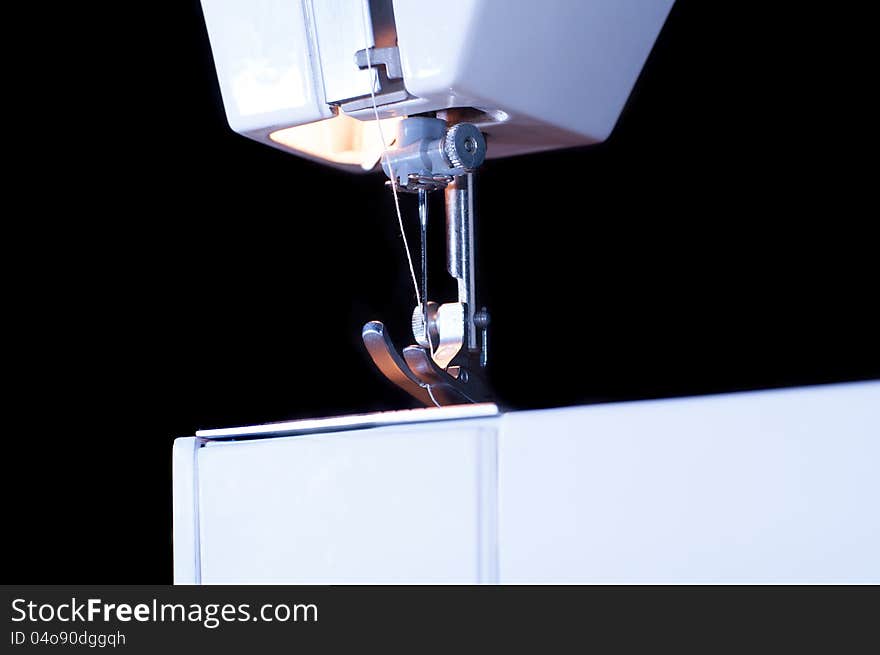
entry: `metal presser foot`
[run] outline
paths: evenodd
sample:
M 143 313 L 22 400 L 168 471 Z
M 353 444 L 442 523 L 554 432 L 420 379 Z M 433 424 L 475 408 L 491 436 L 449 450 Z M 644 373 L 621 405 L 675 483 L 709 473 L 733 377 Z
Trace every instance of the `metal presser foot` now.
M 444 120 L 428 117 L 412 117 L 400 121 L 395 149 L 387 153 L 383 167 L 398 191 L 418 193 L 421 236 L 421 260 L 420 303 L 412 312 L 413 344 L 398 352 L 381 322 L 373 320 L 364 326 L 362 333 L 364 343 L 374 363 L 389 380 L 427 406 L 446 405 L 489 401 L 491 397 L 484 374 L 488 359 L 488 335 L 489 315 L 485 308 L 476 311 L 475 294 L 473 231 L 473 171 L 484 161 L 486 149 L 485 138 L 473 124 L 457 123 L 448 128 Z M 428 217 L 427 193 L 444 189 L 446 205 L 447 270 L 458 283 L 458 301 L 440 304 L 427 300 L 427 254 L 426 241 Z

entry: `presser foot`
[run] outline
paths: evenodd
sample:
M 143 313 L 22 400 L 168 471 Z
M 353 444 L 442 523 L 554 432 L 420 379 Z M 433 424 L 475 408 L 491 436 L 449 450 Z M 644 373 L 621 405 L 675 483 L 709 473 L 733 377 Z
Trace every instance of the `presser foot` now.
M 417 345 L 411 345 L 403 349 L 401 356 L 391 341 L 382 322 L 370 321 L 362 329 L 362 337 L 367 350 L 374 363 L 387 379 L 428 407 L 485 402 L 492 399 L 478 359 L 461 352 L 453 358 L 445 369 L 436 364 L 428 348 Z

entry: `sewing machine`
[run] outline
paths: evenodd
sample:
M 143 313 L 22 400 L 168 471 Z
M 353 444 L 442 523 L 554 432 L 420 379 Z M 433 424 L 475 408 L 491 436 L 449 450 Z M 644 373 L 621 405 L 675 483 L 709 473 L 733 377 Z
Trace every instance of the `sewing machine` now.
M 363 326 L 363 341 L 374 362 L 388 379 L 427 406 L 492 400 L 483 372 L 488 360 L 490 314 L 477 300 L 476 272 L 478 263 L 473 240 L 475 172 L 487 157 L 506 157 L 597 143 L 609 136 L 671 7 L 672 0 L 634 0 L 519 2 L 504 0 L 461 0 L 443 11 L 426 11 L 424 3 L 383 0 L 329 0 L 298 2 L 238 2 L 234 0 L 204 0 L 203 5 L 227 118 L 234 131 L 279 149 L 353 171 L 385 170 L 393 193 L 418 193 L 421 234 L 421 274 L 416 285 L 417 306 L 404 310 L 412 314 L 413 344 L 398 351 L 379 320 Z M 445 194 L 448 273 L 457 281 L 457 299 L 438 303 L 428 296 L 427 261 L 428 193 Z
M 476 173 L 485 159 L 594 144 L 609 137 L 672 5 L 672 0 L 457 0 L 440 7 L 410 0 L 201 0 L 226 114 L 231 129 L 266 145 L 356 173 L 383 170 L 401 222 L 398 194 L 418 195 L 421 246 L 417 266 L 410 261 L 416 304 L 400 308 L 412 319 L 411 343 L 399 351 L 380 320 L 362 326 L 363 343 L 385 378 L 417 399 L 426 409 L 202 431 L 174 442 L 175 576 L 176 582 L 655 582 L 880 581 L 880 527 L 875 506 L 880 495 L 880 384 L 871 383 L 526 412 L 499 412 L 484 373 L 489 364 L 490 314 L 478 301 L 474 239 Z M 428 195 L 444 194 L 447 270 L 458 286 L 455 299 L 432 298 L 427 272 Z

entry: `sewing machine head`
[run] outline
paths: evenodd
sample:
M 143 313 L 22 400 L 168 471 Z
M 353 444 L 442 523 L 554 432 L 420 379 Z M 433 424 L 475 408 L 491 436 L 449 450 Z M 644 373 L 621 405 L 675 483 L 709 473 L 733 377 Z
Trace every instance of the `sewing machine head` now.
M 474 171 L 487 159 L 598 143 L 609 137 L 674 0 L 459 0 L 441 5 L 409 0 L 201 0 L 228 122 L 233 131 L 277 148 L 352 171 L 385 170 L 402 225 L 397 193 L 418 193 L 422 243 L 420 281 L 411 265 L 417 304 L 412 311 L 413 343 L 399 354 L 378 320 L 363 327 L 363 340 L 374 362 L 388 378 L 427 406 L 487 400 L 491 397 L 483 373 L 488 360 L 488 312 L 476 303 L 473 233 Z M 457 301 L 438 304 L 427 299 L 426 233 L 428 224 L 428 192 L 444 191 L 446 203 L 447 269 L 458 285 Z

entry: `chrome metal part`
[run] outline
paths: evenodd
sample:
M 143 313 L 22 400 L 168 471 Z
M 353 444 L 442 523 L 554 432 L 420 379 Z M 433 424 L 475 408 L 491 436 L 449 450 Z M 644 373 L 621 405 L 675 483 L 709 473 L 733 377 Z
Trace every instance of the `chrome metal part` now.
M 421 187 L 418 191 L 419 208 L 420 230 L 421 270 L 421 302 L 423 325 L 423 332 L 429 348 L 433 349 L 431 335 L 428 329 L 428 320 L 427 305 L 428 301 L 427 280 L 427 231 L 428 215 L 427 190 Z
M 373 362 L 386 378 L 426 406 L 451 405 L 466 403 L 483 402 L 489 398 L 488 389 L 480 383 L 475 384 L 473 378 L 465 383 L 451 376 L 433 362 L 426 350 L 418 346 L 409 346 L 403 350 L 403 359 L 396 351 L 381 322 L 373 321 L 365 325 L 362 332 L 363 341 Z
M 396 385 L 427 405 L 482 401 L 491 397 L 483 373 L 488 360 L 488 312 L 483 308 L 476 312 L 474 249 L 474 168 L 484 161 L 486 145 L 484 138 L 476 127 L 467 123 L 458 123 L 448 128 L 443 120 L 422 116 L 407 118 L 400 122 L 395 146 L 383 159 L 383 167 L 396 191 L 418 192 L 421 257 L 420 303 L 413 310 L 411 321 L 415 345 L 407 346 L 399 356 L 380 322 L 369 322 L 364 328 L 363 337 L 369 353 L 380 370 Z M 428 300 L 427 263 L 428 192 L 445 189 L 446 213 L 447 270 L 457 283 L 457 301 L 439 304 Z
M 403 350 L 403 356 L 411 371 L 431 390 L 435 400 L 441 405 L 451 404 L 485 402 L 490 396 L 487 387 L 480 381 L 466 378 L 465 371 L 461 370 L 459 379 L 454 378 L 436 364 L 425 350 L 416 346 L 409 346 Z
M 460 303 L 444 303 L 439 306 L 435 319 L 438 336 L 438 340 L 432 353 L 432 358 L 436 364 L 442 368 L 446 369 L 464 346 L 465 334 L 465 307 Z
M 486 150 L 485 140 L 478 128 L 468 123 L 458 123 L 447 130 L 446 123 L 438 118 L 420 116 L 407 118 L 399 122 L 394 148 L 387 152 L 383 160 L 383 170 L 390 177 L 399 190 L 410 191 L 423 189 L 430 190 L 445 187 L 454 177 L 467 174 L 483 162 Z
M 452 180 L 452 176 L 439 174 L 435 175 L 430 175 L 411 173 L 408 176 L 408 182 L 407 186 L 398 186 L 397 190 L 400 192 L 416 192 L 423 189 L 427 191 L 432 191 L 444 189 Z M 390 180 L 385 182 L 388 187 L 393 184 Z
M 357 51 L 355 57 L 356 63 L 359 69 L 365 69 L 381 65 L 385 67 L 386 77 L 390 80 L 403 79 L 403 73 L 398 49 L 395 45 L 394 47 L 373 47 L 368 49 L 364 49 Z
M 394 425 L 404 425 L 431 422 L 498 416 L 499 408 L 491 403 L 458 405 L 454 408 L 430 409 L 409 409 L 311 419 L 302 419 L 229 428 L 205 429 L 196 431 L 196 437 L 208 441 L 216 441 L 230 439 L 249 439 L 263 437 L 292 436 L 316 433 L 336 432 Z
M 444 151 L 453 169 L 462 169 L 469 172 L 474 170 L 482 164 L 485 159 L 486 149 L 485 139 L 477 127 L 469 123 L 458 123 L 449 128 L 446 135 L 444 145 Z
M 437 365 L 445 369 L 463 348 L 465 327 L 465 307 L 460 303 L 446 303 L 439 305 L 433 302 L 429 302 L 425 311 L 418 305 L 414 308 L 412 318 L 412 326 L 414 339 L 419 346 L 428 350 Z M 430 334 L 431 343 L 427 342 Z
M 348 53 L 343 54 L 345 45 L 351 42 L 337 37 L 322 46 L 322 64 L 329 59 L 336 67 L 330 76 L 325 70 L 324 80 L 350 79 L 354 82 L 334 90 L 327 97 L 327 103 L 340 106 L 343 112 L 350 113 L 372 107 L 375 100 L 376 107 L 412 99 L 405 87 L 397 42 L 397 32 L 392 0 L 365 0 L 370 32 L 374 45 L 354 52 L 353 63 Z M 326 28 L 318 33 L 323 36 L 336 34 L 336 25 L 344 27 L 356 26 L 358 37 L 363 33 L 363 16 L 356 16 L 354 21 L 350 20 L 349 3 L 340 6 L 339 0 L 321 0 L 308 3 Z M 368 81 L 374 93 L 369 93 L 369 86 L 364 90 L 362 70 L 371 70 L 372 74 Z
M 383 324 L 377 320 L 366 323 L 362 331 L 362 339 L 373 362 L 386 378 L 424 404 L 431 407 L 434 403 L 424 385 L 410 370 L 398 353 L 388 337 Z
M 475 304 L 474 258 L 473 245 L 473 173 L 455 178 L 445 189 L 447 222 L 447 269 L 451 276 L 456 279 L 458 287 L 458 301 L 466 306 L 466 320 L 467 346 L 470 351 L 477 351 L 476 331 L 473 320 Z
M 424 348 L 431 349 L 431 344 L 428 339 L 428 331 L 430 331 L 430 338 L 432 343 L 437 343 L 439 339 L 437 332 L 437 324 L 436 320 L 438 309 L 437 303 L 429 301 L 424 311 L 420 304 L 414 308 L 411 321 L 413 336 L 417 344 Z
M 488 365 L 488 329 L 490 321 L 490 316 L 487 309 L 484 306 L 479 312 L 475 312 L 474 317 L 474 322 L 475 326 L 480 332 L 481 337 L 480 350 L 480 366 L 484 368 Z

